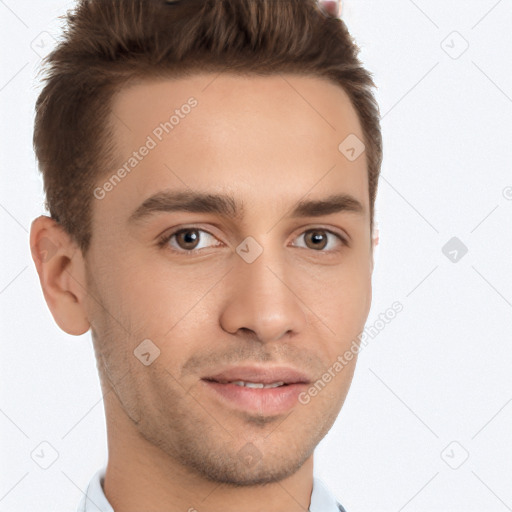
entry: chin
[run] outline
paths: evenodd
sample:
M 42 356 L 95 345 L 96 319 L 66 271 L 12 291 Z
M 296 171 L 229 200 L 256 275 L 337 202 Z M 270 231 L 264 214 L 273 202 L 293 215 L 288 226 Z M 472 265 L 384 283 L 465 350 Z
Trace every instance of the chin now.
M 311 454 L 313 450 L 292 450 L 290 445 L 290 453 L 261 453 L 252 443 L 248 443 L 240 450 L 232 454 L 225 450 L 220 454 L 212 451 L 207 454 L 200 454 L 196 453 L 194 457 L 187 456 L 182 462 L 194 471 L 209 481 L 234 487 L 264 486 L 273 483 L 279 482 L 291 476 L 299 470 Z

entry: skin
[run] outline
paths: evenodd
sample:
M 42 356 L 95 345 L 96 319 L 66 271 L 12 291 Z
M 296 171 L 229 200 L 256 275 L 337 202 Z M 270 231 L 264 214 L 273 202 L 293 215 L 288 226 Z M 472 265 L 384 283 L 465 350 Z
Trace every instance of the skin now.
M 114 97 L 112 121 L 119 167 L 154 130 L 193 95 L 199 104 L 103 199 L 93 201 L 93 237 L 86 257 L 52 218 L 42 216 L 33 221 L 29 239 L 44 295 L 55 321 L 68 334 L 79 335 L 91 330 L 104 398 L 109 451 L 104 490 L 116 512 L 208 510 L 212 512 L 307 511 L 312 493 L 313 450 L 334 423 L 348 392 L 356 365 L 356 356 L 306 406 L 297 402 L 286 414 L 270 415 L 243 412 L 221 402 L 200 379 L 225 364 L 286 365 L 300 369 L 315 381 L 345 352 L 363 329 L 371 306 L 373 257 L 365 154 L 351 163 L 337 147 L 351 133 L 363 139 L 361 125 L 345 91 L 324 79 L 289 75 L 265 77 L 198 74 L 184 79 L 151 81 L 125 87 Z M 148 197 L 161 190 L 229 193 L 244 204 L 244 218 L 224 217 L 212 213 L 163 212 L 129 225 L 130 214 Z M 301 199 L 322 199 L 334 193 L 349 193 L 364 205 L 363 215 L 343 211 L 318 217 L 290 218 L 286 216 Z M 186 255 L 187 245 L 176 239 L 159 248 L 159 236 L 192 224 L 200 230 L 199 254 Z M 148 367 L 132 353 L 143 339 L 151 339 L 161 352 Z M 264 250 L 250 265 L 237 254 L 236 247 L 250 235 Z M 343 246 L 335 234 L 324 233 L 328 246 L 308 244 L 307 229 L 327 229 L 350 237 L 350 246 Z M 250 465 L 238 452 L 251 442 L 258 462 Z M 55 248 L 51 258 L 40 258 L 49 238 Z M 112 170 L 97 182 L 101 186 Z

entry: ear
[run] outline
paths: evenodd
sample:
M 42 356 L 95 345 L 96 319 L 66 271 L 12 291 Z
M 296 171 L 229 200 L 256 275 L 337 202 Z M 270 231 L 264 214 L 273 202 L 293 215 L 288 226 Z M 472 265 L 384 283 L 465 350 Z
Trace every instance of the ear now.
M 375 223 L 372 234 L 372 241 L 371 254 L 372 262 L 371 267 L 373 272 L 375 261 L 375 254 L 377 246 L 379 243 L 379 230 Z
M 87 297 L 85 263 L 80 249 L 71 238 L 55 220 L 47 216 L 42 215 L 34 220 L 31 225 L 30 236 L 30 246 L 32 257 L 38 273 L 43 294 L 53 317 L 55 321 L 62 330 L 71 335 L 81 335 L 89 330 L 90 324 L 87 317 L 86 302 Z

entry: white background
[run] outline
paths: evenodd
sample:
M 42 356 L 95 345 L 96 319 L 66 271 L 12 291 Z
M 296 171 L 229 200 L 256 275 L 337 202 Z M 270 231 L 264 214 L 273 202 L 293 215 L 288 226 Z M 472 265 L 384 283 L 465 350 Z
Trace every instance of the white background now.
M 476 511 L 500 512 L 512 509 L 512 4 L 511 0 L 391 0 L 344 1 L 343 17 L 361 49 L 361 58 L 378 85 L 377 98 L 381 108 L 385 153 L 376 211 L 381 235 L 374 278 L 374 298 L 367 325 L 371 324 L 397 300 L 404 308 L 361 352 L 353 384 L 338 420 L 316 451 L 315 470 L 349 512 Z M 36 78 L 40 57 L 59 33 L 60 16 L 74 3 L 61 1 L 0 0 L 2 64 L 0 68 L 1 133 L 0 244 L 1 379 L 0 400 L 1 461 L 0 512 L 43 511 L 56 512 L 74 510 L 93 473 L 107 462 L 107 448 L 103 406 L 90 335 L 71 337 L 57 328 L 46 306 L 29 250 L 28 233 L 32 219 L 44 213 L 42 187 L 32 149 L 33 107 L 40 87 Z M 52 444 L 59 458 L 45 471 L 30 456 L 42 441 Z M 454 236 L 469 250 L 454 263 L 441 250 Z

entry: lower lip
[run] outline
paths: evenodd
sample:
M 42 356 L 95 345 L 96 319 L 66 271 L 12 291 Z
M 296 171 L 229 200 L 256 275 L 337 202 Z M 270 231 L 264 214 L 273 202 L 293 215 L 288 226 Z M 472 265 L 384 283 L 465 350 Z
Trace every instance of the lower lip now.
M 215 393 L 229 403 L 237 408 L 250 412 L 255 412 L 266 415 L 275 415 L 285 413 L 297 403 L 299 394 L 307 388 L 307 384 L 301 383 L 291 384 L 273 388 L 251 388 L 230 383 L 225 384 L 206 380 L 201 380 L 205 385 Z

